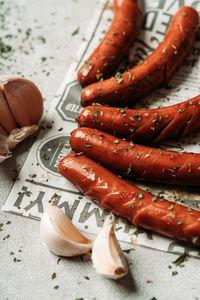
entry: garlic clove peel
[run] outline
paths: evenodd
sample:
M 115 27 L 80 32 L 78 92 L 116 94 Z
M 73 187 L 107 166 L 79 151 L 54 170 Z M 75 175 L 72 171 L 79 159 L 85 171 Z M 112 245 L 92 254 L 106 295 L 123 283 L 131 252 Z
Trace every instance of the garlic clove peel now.
M 96 238 L 93 245 L 92 258 L 93 265 L 97 272 L 103 275 L 108 278 L 114 279 L 118 279 L 124 276 L 128 273 L 128 266 L 124 255 L 119 243 L 116 238 L 114 230 L 113 221 L 111 224 L 102 229 Z
M 6 159 L 11 156 L 11 152 L 10 152 L 7 142 L 7 136 L 4 135 L 0 133 L 0 163 L 4 161 Z
M 1 127 L 1 124 L 0 127 L 0 134 L 4 136 L 8 136 L 7 132 Z
M 20 128 L 16 128 L 11 131 L 10 134 L 7 139 L 7 142 L 9 149 L 12 149 L 16 147 L 16 145 L 26 138 L 31 135 L 36 131 L 37 131 L 38 127 L 37 125 L 30 125 L 32 126 L 27 126 Z
M 0 80 L 0 163 L 4 161 L 7 158 L 11 156 L 11 149 L 24 139 L 35 132 L 38 128 L 38 124 L 43 112 L 43 100 L 40 92 L 33 82 L 23 78 L 5 78 Z
M 13 117 L 6 100 L 2 89 L 0 85 L 0 124 L 1 126 L 4 130 L 5 131 L 9 133 L 11 130 L 17 127 L 17 125 Z
M 29 126 L 31 125 L 38 124 L 43 112 L 43 100 L 40 92 L 33 82 L 23 78 L 11 78 L 9 79 L 1 80 L 2 88 L 4 93 L 10 109 L 19 127 Z
M 87 253 L 90 249 L 91 240 L 88 239 L 81 234 L 72 223 L 70 220 L 62 210 L 54 205 L 50 205 L 43 214 L 41 219 L 40 226 L 40 230 L 41 238 L 43 242 L 47 247 L 50 251 L 57 255 L 69 257 L 81 255 Z
M 12 149 L 16 147 L 16 145 L 26 138 L 34 133 L 38 128 L 38 126 L 36 125 L 31 125 L 33 126 L 28 126 L 20 128 L 16 128 L 11 131 L 9 135 L 10 136 L 5 136 L 5 135 L 1 133 L 1 127 L 0 130 L 0 163 L 4 161 L 6 159 L 11 156 L 11 152 L 10 149 Z

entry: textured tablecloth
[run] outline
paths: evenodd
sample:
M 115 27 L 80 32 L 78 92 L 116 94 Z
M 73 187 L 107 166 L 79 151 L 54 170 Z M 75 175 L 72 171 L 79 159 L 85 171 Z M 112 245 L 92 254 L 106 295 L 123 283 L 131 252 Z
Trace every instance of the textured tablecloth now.
M 199 260 L 192 258 L 185 262 L 183 267 L 176 267 L 172 262 L 179 256 L 136 246 L 121 243 L 123 249 L 133 248 L 135 249 L 126 254 L 130 267 L 130 275 L 116 282 L 106 279 L 94 272 L 89 257 L 85 256 L 83 262 L 80 258 L 64 259 L 60 260 L 45 249 L 40 240 L 39 229 L 39 222 L 0 211 L 0 240 L 0 299 L 68 299 L 72 300 L 79 299 L 89 300 L 96 299 L 175 299 L 200 299 L 199 276 Z M 78 0 L 47 0 L 40 1 L 20 0 L 8 0 L 0 3 L 0 24 L 1 28 L 0 43 L 0 75 L 7 75 L 24 76 L 32 80 L 37 84 L 45 99 L 45 109 L 48 108 L 72 60 L 77 58 L 73 57 L 81 41 L 84 37 L 90 20 L 96 6 L 96 1 L 88 0 L 84 1 Z M 2 206 L 25 159 L 29 149 L 34 140 L 32 136 L 15 149 L 12 157 L 0 165 L 0 205 Z M 12 47 L 2 48 L 4 44 Z

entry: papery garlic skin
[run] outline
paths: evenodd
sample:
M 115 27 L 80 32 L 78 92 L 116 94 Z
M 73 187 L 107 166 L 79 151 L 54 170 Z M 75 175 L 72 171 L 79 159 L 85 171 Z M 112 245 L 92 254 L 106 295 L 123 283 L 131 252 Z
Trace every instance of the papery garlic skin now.
M 109 278 L 114 279 L 118 279 L 124 276 L 128 273 L 128 266 L 124 255 L 119 243 L 116 238 L 114 230 L 113 221 L 111 224 L 102 229 L 96 238 L 93 245 L 92 258 L 93 265 L 97 272 Z
M 41 238 L 46 247 L 52 252 L 57 255 L 62 256 L 69 257 L 82 255 L 87 253 L 90 249 L 91 241 L 82 235 L 76 228 L 62 210 L 54 205 L 50 205 L 43 214 L 41 219 L 40 226 L 40 232 Z
M 0 133 L 0 163 L 4 161 L 6 159 L 11 156 L 11 152 L 10 149 L 13 149 L 19 143 L 26 138 L 31 135 L 36 131 L 37 131 L 38 127 L 37 125 L 31 125 L 33 126 L 28 126 L 21 128 L 16 128 L 11 131 L 9 136 L 6 136 Z
M 0 134 L 0 163 L 3 162 L 3 161 L 11 156 L 11 151 L 9 149 L 7 142 L 8 137 L 1 133 Z
M 23 78 L 5 78 L 0 80 L 0 163 L 6 159 L 11 156 L 11 150 L 20 142 L 27 137 L 35 132 L 38 128 L 38 124 L 42 116 L 43 110 L 43 100 L 40 92 L 33 82 Z

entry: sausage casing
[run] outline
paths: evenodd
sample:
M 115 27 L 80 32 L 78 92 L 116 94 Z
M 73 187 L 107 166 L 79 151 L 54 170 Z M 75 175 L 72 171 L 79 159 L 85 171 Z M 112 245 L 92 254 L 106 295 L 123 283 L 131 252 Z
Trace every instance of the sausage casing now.
M 156 109 L 140 109 L 136 110 L 102 106 L 91 106 L 85 107 L 79 116 L 78 120 L 79 126 L 96 128 L 122 138 L 125 138 L 137 143 L 159 143 L 164 140 L 174 137 L 182 137 L 196 131 L 200 128 L 200 94 L 198 96 L 181 103 L 167 107 Z
M 72 183 L 87 196 L 91 198 L 105 208 L 112 211 L 118 215 L 127 219 L 133 224 L 173 238 L 179 240 L 183 241 L 196 246 L 200 246 L 200 212 L 180 204 L 161 199 L 130 184 L 83 155 L 77 155 L 72 153 L 63 158 L 59 165 L 58 170 L 64 177 Z
M 77 76 L 78 76 L 78 80 L 82 86 L 85 86 L 92 83 L 109 77 L 116 68 L 119 63 L 125 54 L 127 54 L 129 48 L 132 44 L 138 32 L 141 21 L 142 14 L 139 8 L 137 0 L 114 0 L 114 17 L 111 25 L 105 36 L 98 46 L 89 58 L 85 61 L 83 65 L 79 70 Z
M 82 98 L 81 102 L 82 106 L 87 106 L 93 103 L 101 103 L 112 106 L 125 107 L 129 103 L 133 103 L 140 98 L 147 95 L 154 89 L 162 84 L 166 84 L 171 76 L 180 65 L 192 47 L 198 27 L 199 21 L 199 16 L 196 10 L 188 6 L 182 6 L 173 18 L 168 30 L 163 40 L 155 50 L 139 65 L 122 74 L 116 74 L 116 76 L 100 82 L 92 84 L 83 89 L 81 98 Z
M 92 128 L 83 127 L 73 131 L 70 140 L 72 150 L 76 152 L 83 152 L 86 156 L 100 163 L 109 169 L 134 178 L 170 184 L 200 186 L 200 154 L 181 152 L 176 152 L 153 148 L 136 144 L 129 142 Z

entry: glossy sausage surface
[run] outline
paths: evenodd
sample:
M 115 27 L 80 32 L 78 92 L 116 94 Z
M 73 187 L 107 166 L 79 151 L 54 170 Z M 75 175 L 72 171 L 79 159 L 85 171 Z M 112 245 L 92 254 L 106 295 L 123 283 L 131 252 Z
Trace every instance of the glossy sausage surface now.
M 196 10 L 195 11 L 192 7 L 182 6 L 173 18 L 168 30 L 164 39 L 154 51 L 151 55 L 146 58 L 141 64 L 122 74 L 117 74 L 116 76 L 101 82 L 95 83 L 83 89 L 82 94 L 82 100 L 81 102 L 82 106 L 87 106 L 93 103 L 101 103 L 113 106 L 120 106 L 125 107 L 129 103 L 133 104 L 138 99 L 146 95 L 155 88 L 162 84 L 166 84 L 171 76 L 180 65 L 190 50 L 193 44 L 198 27 L 199 21 L 199 16 Z
M 164 140 L 174 137 L 182 137 L 196 131 L 200 128 L 200 94 L 198 96 L 181 103 L 167 107 L 156 109 L 140 109 L 136 110 L 102 106 L 89 106 L 83 109 L 78 118 L 78 123 L 80 127 L 88 127 L 95 128 L 114 135 L 123 138 L 139 143 L 159 143 Z
M 128 142 L 93 128 L 82 127 L 84 128 L 77 129 L 72 132 L 70 142 L 72 150 L 76 152 L 82 152 L 90 158 L 100 163 L 106 167 L 112 170 L 134 178 L 164 183 L 180 185 L 187 185 L 200 186 L 200 154 L 181 152 L 168 151 L 135 144 L 132 142 Z
M 98 46 L 89 58 L 85 61 L 83 65 L 78 72 L 78 80 L 82 86 L 85 86 L 92 83 L 104 78 L 108 78 L 116 68 L 123 56 L 127 54 L 129 48 L 132 44 L 138 32 L 142 17 L 141 12 L 138 6 L 138 0 L 114 0 L 114 17 L 111 25 L 105 36 Z
M 87 196 L 97 202 L 103 207 L 114 212 L 118 215 L 127 219 L 133 224 L 176 239 L 181 240 L 196 246 L 200 246 L 200 212 L 198 211 L 176 203 L 161 199 L 130 184 L 83 155 L 77 155 L 73 153 L 63 158 L 58 167 L 59 172 L 68 180 L 72 183 Z

